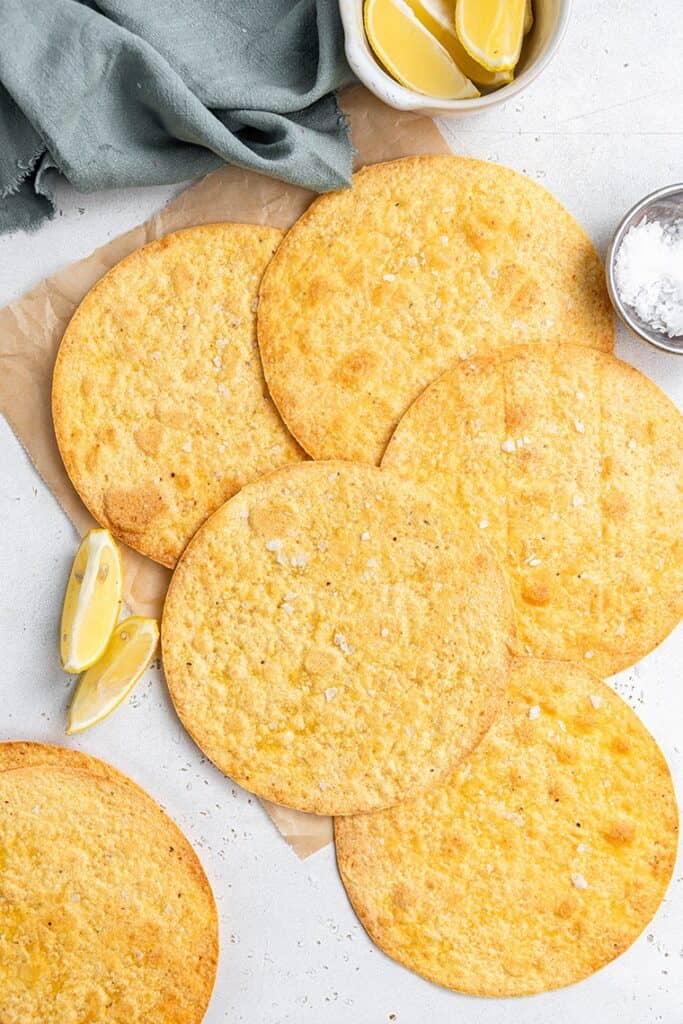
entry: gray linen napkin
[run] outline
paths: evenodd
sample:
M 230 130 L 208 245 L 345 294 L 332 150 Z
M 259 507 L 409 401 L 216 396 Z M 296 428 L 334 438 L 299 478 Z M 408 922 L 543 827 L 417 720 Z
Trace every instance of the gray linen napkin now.
M 225 160 L 322 193 L 350 183 L 352 150 L 347 126 L 333 92 L 352 78 L 343 54 L 343 36 L 336 0 L 0 0 L 0 231 L 34 227 L 52 214 L 55 177 L 61 172 L 79 191 L 177 182 L 204 175 Z

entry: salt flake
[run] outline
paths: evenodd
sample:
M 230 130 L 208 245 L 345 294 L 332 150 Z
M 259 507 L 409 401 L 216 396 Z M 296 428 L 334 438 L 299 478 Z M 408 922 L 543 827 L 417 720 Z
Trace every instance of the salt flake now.
M 345 636 L 340 632 L 336 632 L 333 639 L 335 644 L 343 653 L 347 655 L 351 653 L 352 649 Z

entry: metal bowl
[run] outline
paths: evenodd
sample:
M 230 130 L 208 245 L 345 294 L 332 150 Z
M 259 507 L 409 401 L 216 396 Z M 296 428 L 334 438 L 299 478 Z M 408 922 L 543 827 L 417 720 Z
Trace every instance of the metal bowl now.
M 640 223 L 645 217 L 665 223 L 670 223 L 678 219 L 683 219 L 683 183 L 678 183 L 655 191 L 645 197 L 628 211 L 618 226 L 607 251 L 606 260 L 606 275 L 608 292 L 615 310 L 622 321 L 636 337 L 663 351 L 683 355 L 683 336 L 670 337 L 664 332 L 654 330 L 639 318 L 635 310 L 621 302 L 618 292 L 615 277 L 615 268 L 616 258 L 623 239 L 630 228 Z

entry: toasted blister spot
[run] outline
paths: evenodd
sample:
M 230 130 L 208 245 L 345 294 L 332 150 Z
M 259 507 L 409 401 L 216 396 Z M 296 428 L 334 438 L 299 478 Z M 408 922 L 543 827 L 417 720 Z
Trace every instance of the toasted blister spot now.
M 304 665 L 305 669 L 310 675 L 317 676 L 326 676 L 337 672 L 341 667 L 341 659 L 337 651 L 325 648 L 313 648 L 306 652 L 304 660 Z
M 619 755 L 625 755 L 629 753 L 631 749 L 631 742 L 623 735 L 615 735 L 611 741 L 611 748 L 613 752 Z
M 615 490 L 604 498 L 603 507 L 606 515 L 613 519 L 622 519 L 626 517 L 630 509 L 630 502 L 628 498 L 625 494 Z
M 555 905 L 555 915 L 560 918 L 567 920 L 574 914 L 578 907 L 578 903 L 575 899 L 567 898 L 563 898 Z
M 633 942 L 651 920 L 663 898 L 675 865 L 678 823 L 673 785 L 662 752 L 633 711 L 612 689 L 595 678 L 584 664 L 524 658 L 514 660 L 504 705 L 481 743 L 451 775 L 391 809 L 336 819 L 337 863 L 351 902 L 371 937 L 388 955 L 437 984 L 478 996 L 505 997 L 528 995 L 573 984 L 599 970 Z M 573 757 L 558 759 L 558 722 L 568 722 L 568 729 L 596 695 L 601 697 L 601 712 L 592 731 L 566 736 L 560 749 L 573 749 Z M 631 747 L 627 766 L 614 748 L 615 739 L 627 734 Z
M 93 472 L 96 470 L 101 449 L 99 445 L 92 445 L 87 451 L 85 459 L 85 465 L 88 472 Z
M 528 604 L 539 607 L 546 606 L 551 603 L 553 591 L 551 579 L 549 575 L 544 578 L 537 578 L 525 580 L 521 587 L 521 594 L 522 600 Z
M 147 484 L 132 489 L 112 488 L 104 493 L 103 509 L 108 522 L 114 532 L 129 534 L 141 534 L 147 531 L 153 521 L 164 512 L 166 506 L 160 490 L 153 484 Z
M 257 537 L 268 538 L 285 538 L 295 529 L 296 519 L 294 508 L 271 505 L 263 507 L 252 507 L 249 512 L 249 524 L 252 531 Z
M 323 302 L 334 290 L 333 283 L 324 278 L 318 277 L 314 277 L 308 285 L 306 294 L 309 304 L 313 307 Z
M 378 357 L 372 350 L 357 350 L 348 355 L 337 365 L 334 375 L 335 379 L 346 388 L 354 389 L 362 385 L 363 381 L 377 369 L 379 361 Z
M 175 485 L 180 492 L 186 493 L 190 491 L 192 487 L 192 479 L 189 474 L 181 472 L 176 472 L 174 475 Z
M 636 836 L 636 827 L 633 821 L 625 819 L 619 819 L 609 822 L 603 833 L 606 839 L 615 846 L 632 843 Z
M 163 430 L 160 424 L 156 423 L 152 423 L 137 430 L 134 435 L 137 446 L 145 455 L 154 456 L 158 454 L 163 434 Z
M 162 399 L 155 404 L 154 411 L 156 419 L 163 425 L 174 429 L 187 431 L 192 425 L 192 418 L 190 413 L 181 407 L 172 404 L 166 399 Z

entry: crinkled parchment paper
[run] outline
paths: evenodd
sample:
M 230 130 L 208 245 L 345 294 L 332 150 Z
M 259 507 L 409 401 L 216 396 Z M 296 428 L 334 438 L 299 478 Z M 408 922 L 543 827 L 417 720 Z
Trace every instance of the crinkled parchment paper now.
M 223 220 L 266 224 L 288 229 L 309 204 L 314 194 L 252 172 L 225 166 L 188 188 L 150 220 L 106 244 L 88 257 L 66 267 L 0 311 L 0 408 L 35 466 L 80 534 L 95 524 L 69 482 L 58 452 L 52 427 L 50 394 L 53 363 L 64 330 L 78 303 L 97 280 L 118 261 L 141 246 L 169 232 L 197 224 Z M 407 155 L 449 152 L 447 144 L 430 119 L 388 108 L 358 85 L 344 92 L 341 103 L 351 122 L 357 166 Z M 159 617 L 171 572 L 129 549 L 124 549 L 125 599 L 133 613 Z M 332 840 L 332 819 L 289 810 L 263 801 L 265 808 L 283 836 L 301 858 L 308 856 Z

